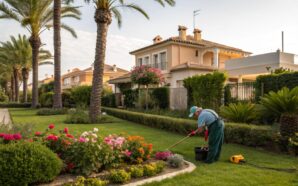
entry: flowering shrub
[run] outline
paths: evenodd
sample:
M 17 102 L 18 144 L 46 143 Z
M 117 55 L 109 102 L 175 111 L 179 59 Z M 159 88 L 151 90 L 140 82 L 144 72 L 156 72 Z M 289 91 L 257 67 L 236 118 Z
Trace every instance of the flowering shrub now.
M 137 136 L 128 136 L 127 138 L 125 156 L 126 154 L 126 158 L 129 162 L 136 163 L 142 163 L 142 162 L 147 160 L 151 157 L 152 151 L 152 144 L 148 144 L 145 142 L 143 137 Z
M 140 66 L 136 66 L 131 72 L 131 76 L 132 82 L 137 84 L 144 85 L 154 84 L 158 84 L 164 81 L 164 79 L 160 70 L 156 68 L 152 68 L 148 66 L 144 65 Z
M 170 151 L 166 151 L 162 152 L 157 152 L 155 155 L 155 159 L 160 160 L 166 161 L 168 158 L 169 157 L 173 155 Z

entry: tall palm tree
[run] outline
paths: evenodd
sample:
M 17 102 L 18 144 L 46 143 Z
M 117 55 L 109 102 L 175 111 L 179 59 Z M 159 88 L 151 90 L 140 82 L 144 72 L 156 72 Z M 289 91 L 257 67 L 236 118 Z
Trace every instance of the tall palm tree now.
M 27 99 L 27 85 L 29 72 L 31 68 L 32 51 L 30 43 L 28 39 L 25 35 L 18 35 L 18 38 L 11 36 L 10 41 L 4 42 L 0 42 L 1 46 L 0 47 L 0 63 L 4 65 L 6 64 L 6 68 L 12 68 L 13 75 L 11 79 L 14 86 L 11 90 L 15 93 L 13 101 L 19 102 L 19 79 L 23 80 L 23 99 L 26 103 Z M 38 59 L 38 64 L 40 65 L 49 64 L 53 63 L 47 60 L 51 59 L 51 55 L 49 51 L 44 50 L 40 49 Z M 20 77 L 22 73 L 22 78 Z
M 33 85 L 32 92 L 32 107 L 38 107 L 38 61 L 39 51 L 42 44 L 41 42 L 40 35 L 43 31 L 52 27 L 53 27 L 53 9 L 50 7 L 54 0 L 4 0 L 4 2 L 0 3 L 0 18 L 5 19 L 11 19 L 16 21 L 20 23 L 31 35 L 29 39 L 30 44 L 32 48 L 32 70 L 33 68 L 32 76 L 33 74 L 32 81 Z M 61 7 L 61 17 L 75 17 L 79 12 L 76 7 Z M 72 35 L 76 36 L 74 30 L 65 24 L 61 24 L 61 28 L 68 30 Z
M 103 87 L 103 75 L 105 59 L 106 49 L 107 35 L 109 27 L 112 21 L 112 16 L 116 19 L 119 27 L 121 27 L 122 21 L 122 17 L 120 9 L 126 8 L 134 10 L 140 13 L 148 19 L 150 18 L 143 9 L 137 5 L 133 3 L 126 3 L 125 0 L 92 0 L 94 4 L 96 9 L 94 18 L 97 25 L 97 32 L 96 47 L 94 64 L 94 68 L 92 84 L 92 89 L 90 103 L 89 117 L 91 122 L 96 122 L 97 118 L 100 113 L 101 109 L 101 94 Z M 163 6 L 165 6 L 165 3 L 170 4 L 168 5 L 175 6 L 175 0 L 154 0 Z M 87 2 L 91 2 L 91 0 L 85 0 Z
M 61 86 L 61 6 L 62 2 L 68 4 L 72 2 L 72 0 L 54 0 L 53 7 L 54 12 L 53 13 L 54 43 L 54 90 L 53 107 L 56 108 L 62 108 L 62 98 L 61 91 L 62 93 Z M 78 10 L 77 14 L 72 14 L 73 18 L 80 19 L 79 14 L 80 16 L 80 12 Z

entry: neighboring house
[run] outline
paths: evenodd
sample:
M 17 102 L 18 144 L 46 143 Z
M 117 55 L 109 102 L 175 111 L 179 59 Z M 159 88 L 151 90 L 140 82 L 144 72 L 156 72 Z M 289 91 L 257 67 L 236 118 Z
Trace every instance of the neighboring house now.
M 90 85 L 92 84 L 93 72 L 93 66 L 83 70 L 76 68 L 75 67 L 72 71 L 68 70 L 68 73 L 62 75 L 62 89 L 69 89 L 77 86 L 86 85 Z M 117 68 L 116 65 L 111 66 L 106 64 L 105 63 L 104 68 L 103 83 L 107 83 L 110 79 L 116 78 L 125 74 L 129 72 L 125 70 L 120 68 Z
M 135 66 L 147 65 L 161 69 L 167 85 L 172 88 L 178 88 L 183 87 L 183 80 L 188 77 L 199 74 L 205 74 L 217 70 L 221 71 L 225 69 L 225 64 L 227 60 L 246 57 L 252 53 L 247 52 L 237 48 L 217 43 L 202 39 L 202 31 L 198 29 L 193 30 L 193 35 L 187 35 L 187 28 L 183 26 L 179 26 L 178 30 L 179 32 L 179 36 L 171 37 L 165 40 L 163 40 L 160 36 L 156 36 L 153 40 L 153 44 L 136 50 L 129 53 L 135 56 Z M 130 73 L 125 75 L 111 80 L 109 82 L 119 88 L 119 84 L 130 84 Z
M 277 52 L 263 54 L 239 59 L 233 59 L 226 62 L 226 71 L 228 72 L 229 76 L 231 79 L 235 79 L 236 82 L 241 83 L 247 81 L 253 81 L 255 80 L 257 76 L 261 75 L 268 74 L 276 69 L 280 68 L 284 68 L 289 69 L 294 71 L 298 71 L 298 56 L 294 54 L 286 53 L 284 53 L 279 50 L 275 51 Z
M 38 87 L 39 87 L 44 84 L 46 84 L 50 82 L 54 81 L 54 77 L 52 74 L 49 78 L 47 74 L 46 73 L 45 78 L 46 79 L 40 80 L 38 82 Z M 32 86 L 33 86 L 31 82 L 29 85 L 28 83 L 28 90 L 32 90 Z

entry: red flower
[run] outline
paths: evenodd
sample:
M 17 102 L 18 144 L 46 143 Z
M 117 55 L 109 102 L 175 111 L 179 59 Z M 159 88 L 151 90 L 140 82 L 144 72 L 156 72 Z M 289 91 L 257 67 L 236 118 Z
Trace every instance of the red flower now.
M 55 127 L 54 124 L 50 124 L 48 127 L 49 129 L 53 129 Z
M 70 134 L 66 134 L 66 135 L 68 138 L 72 138 L 73 140 L 74 136 Z
M 57 141 L 58 140 L 58 136 L 56 136 L 52 134 L 48 136 L 47 137 L 46 139 L 50 141 Z
M 14 138 L 12 134 L 5 134 L 3 137 L 4 140 L 9 141 L 14 140 Z
M 67 170 L 70 170 L 74 168 L 76 166 L 72 163 L 68 163 L 67 166 Z
M 6 135 L 4 133 L 0 133 L 0 138 L 2 138 Z
M 42 133 L 38 131 L 36 133 L 35 131 L 35 136 L 40 136 Z
M 22 138 L 21 134 L 17 133 L 18 134 L 13 134 L 13 138 L 16 140 L 20 140 Z
M 64 133 L 68 134 L 68 130 L 69 132 L 68 128 L 64 128 Z

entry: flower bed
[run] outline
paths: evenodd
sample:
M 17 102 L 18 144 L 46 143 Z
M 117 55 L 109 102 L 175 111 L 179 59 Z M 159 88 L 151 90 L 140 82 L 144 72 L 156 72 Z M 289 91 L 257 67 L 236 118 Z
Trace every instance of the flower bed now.
M 86 176 L 80 177 L 72 183 L 66 185 L 75 185 L 79 184 L 95 185 L 120 184 L 131 182 L 131 180 L 138 180 L 158 175 L 163 173 L 165 168 L 178 168 L 185 167 L 183 158 L 179 155 L 175 155 L 170 152 L 158 152 L 153 156 L 153 145 L 146 142 L 144 138 L 140 136 L 126 136 L 113 134 L 106 136 L 102 136 L 96 127 L 91 131 L 87 131 L 76 137 L 70 133 L 68 127 L 58 133 L 53 132 L 55 125 L 51 123 L 45 131 L 36 131 L 32 137 L 24 138 L 20 133 L 12 134 L 0 134 L 0 146 L 3 147 L 14 144 L 34 144 L 39 145 L 57 155 L 53 161 L 59 161 L 63 162 L 63 166 L 57 166 L 56 172 L 60 172 L 60 176 L 69 174 Z M 28 175 L 31 179 L 23 184 L 34 184 L 41 181 L 36 179 L 32 175 Z M 44 163 L 44 169 L 50 168 L 51 164 Z M 52 181 L 54 177 L 52 176 L 43 180 Z M 10 170 L 12 175 L 19 170 Z M 20 158 L 31 156 L 32 154 L 26 154 Z M 96 175 L 96 179 L 87 178 Z M 7 164 L 13 164 L 14 161 L 9 161 Z M 68 182 L 66 178 L 62 183 Z M 34 156 L 37 162 L 38 156 Z

